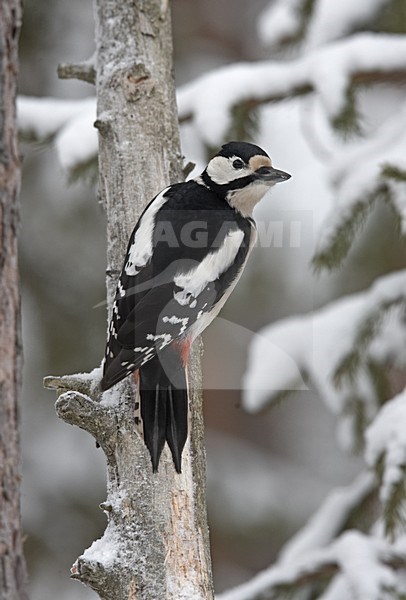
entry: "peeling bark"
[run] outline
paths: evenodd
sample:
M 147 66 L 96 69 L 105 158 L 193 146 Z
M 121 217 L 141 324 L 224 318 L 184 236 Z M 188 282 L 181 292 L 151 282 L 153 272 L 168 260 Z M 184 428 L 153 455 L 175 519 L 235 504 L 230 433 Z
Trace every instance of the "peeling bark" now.
M 20 423 L 18 403 L 20 395 L 22 360 L 19 286 L 17 252 L 17 238 L 19 223 L 18 195 L 20 184 L 20 160 L 18 151 L 15 106 L 18 66 L 18 43 L 21 15 L 21 5 L 19 0 L 11 0 L 0 3 L 0 596 L 2 600 L 19 600 L 27 598 L 25 590 L 26 578 L 25 564 L 23 555 L 20 513 L 20 451 L 19 428 Z
M 189 374 L 191 392 L 190 435 L 184 450 L 182 475 L 176 474 L 167 447 L 163 451 L 158 474 L 153 474 L 147 449 L 138 433 L 134 415 L 134 393 L 127 379 L 102 396 L 95 383 L 101 376 L 94 373 L 86 377 L 47 378 L 45 385 L 63 392 L 57 402 L 57 414 L 68 423 L 75 424 L 91 433 L 106 453 L 108 470 L 107 499 L 101 506 L 107 515 L 108 523 L 104 536 L 79 557 L 72 569 L 72 575 L 95 590 L 103 600 L 192 600 L 207 600 L 213 597 L 205 497 L 205 461 L 201 399 L 200 358 L 201 347 L 197 343 Z M 113 0 L 95 0 L 96 28 L 96 85 L 98 108 L 95 125 L 99 132 L 99 197 L 107 215 L 107 292 L 109 312 L 130 233 L 146 204 L 169 183 L 183 180 L 172 60 L 172 37 L 168 2 L 163 0 L 135 0 L 128 2 Z

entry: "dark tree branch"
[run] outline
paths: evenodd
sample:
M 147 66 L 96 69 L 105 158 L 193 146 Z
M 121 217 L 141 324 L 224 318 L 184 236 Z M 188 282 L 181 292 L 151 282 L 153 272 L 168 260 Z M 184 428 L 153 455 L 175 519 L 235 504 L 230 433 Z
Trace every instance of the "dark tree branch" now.
M 96 80 L 95 56 L 90 58 L 91 59 L 78 63 L 61 63 L 58 65 L 57 72 L 59 79 L 77 79 L 94 85 Z

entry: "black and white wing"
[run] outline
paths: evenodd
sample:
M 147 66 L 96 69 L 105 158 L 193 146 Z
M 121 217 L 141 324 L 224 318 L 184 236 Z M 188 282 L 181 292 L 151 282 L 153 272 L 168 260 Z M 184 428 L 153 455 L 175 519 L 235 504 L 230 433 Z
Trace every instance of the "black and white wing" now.
M 236 215 L 235 211 L 219 203 L 212 193 L 193 181 L 168 187 L 154 199 L 143 213 L 130 239 L 124 265 L 117 288 L 109 330 L 104 363 L 103 389 L 108 389 L 132 372 L 140 368 L 172 343 L 189 344 L 205 328 L 218 312 L 238 279 L 246 260 L 254 233 L 252 225 L 248 220 Z M 185 231 L 191 232 L 191 222 L 197 223 L 204 235 L 197 244 L 195 239 L 188 242 Z M 194 200 L 191 204 L 191 193 Z

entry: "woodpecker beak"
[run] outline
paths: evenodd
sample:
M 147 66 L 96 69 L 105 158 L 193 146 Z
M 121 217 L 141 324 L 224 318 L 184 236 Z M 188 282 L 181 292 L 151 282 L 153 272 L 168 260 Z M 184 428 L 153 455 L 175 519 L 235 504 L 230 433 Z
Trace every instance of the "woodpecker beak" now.
M 289 180 L 291 175 L 281 170 L 276 169 L 272 167 L 262 166 L 255 171 L 255 175 L 259 180 L 273 182 L 271 183 L 276 183 Z

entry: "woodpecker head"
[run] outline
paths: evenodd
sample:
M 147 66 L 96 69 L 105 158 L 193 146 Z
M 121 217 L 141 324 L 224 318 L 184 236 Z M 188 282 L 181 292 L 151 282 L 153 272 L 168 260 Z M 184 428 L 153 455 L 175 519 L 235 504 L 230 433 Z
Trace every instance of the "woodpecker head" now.
M 254 207 L 271 187 L 277 183 L 288 180 L 291 175 L 283 171 L 273 168 L 271 160 L 265 151 L 258 146 L 250 143 L 233 141 L 223 145 L 218 154 L 211 159 L 201 177 L 204 184 L 228 201 L 228 203 L 245 216 L 251 215 Z

